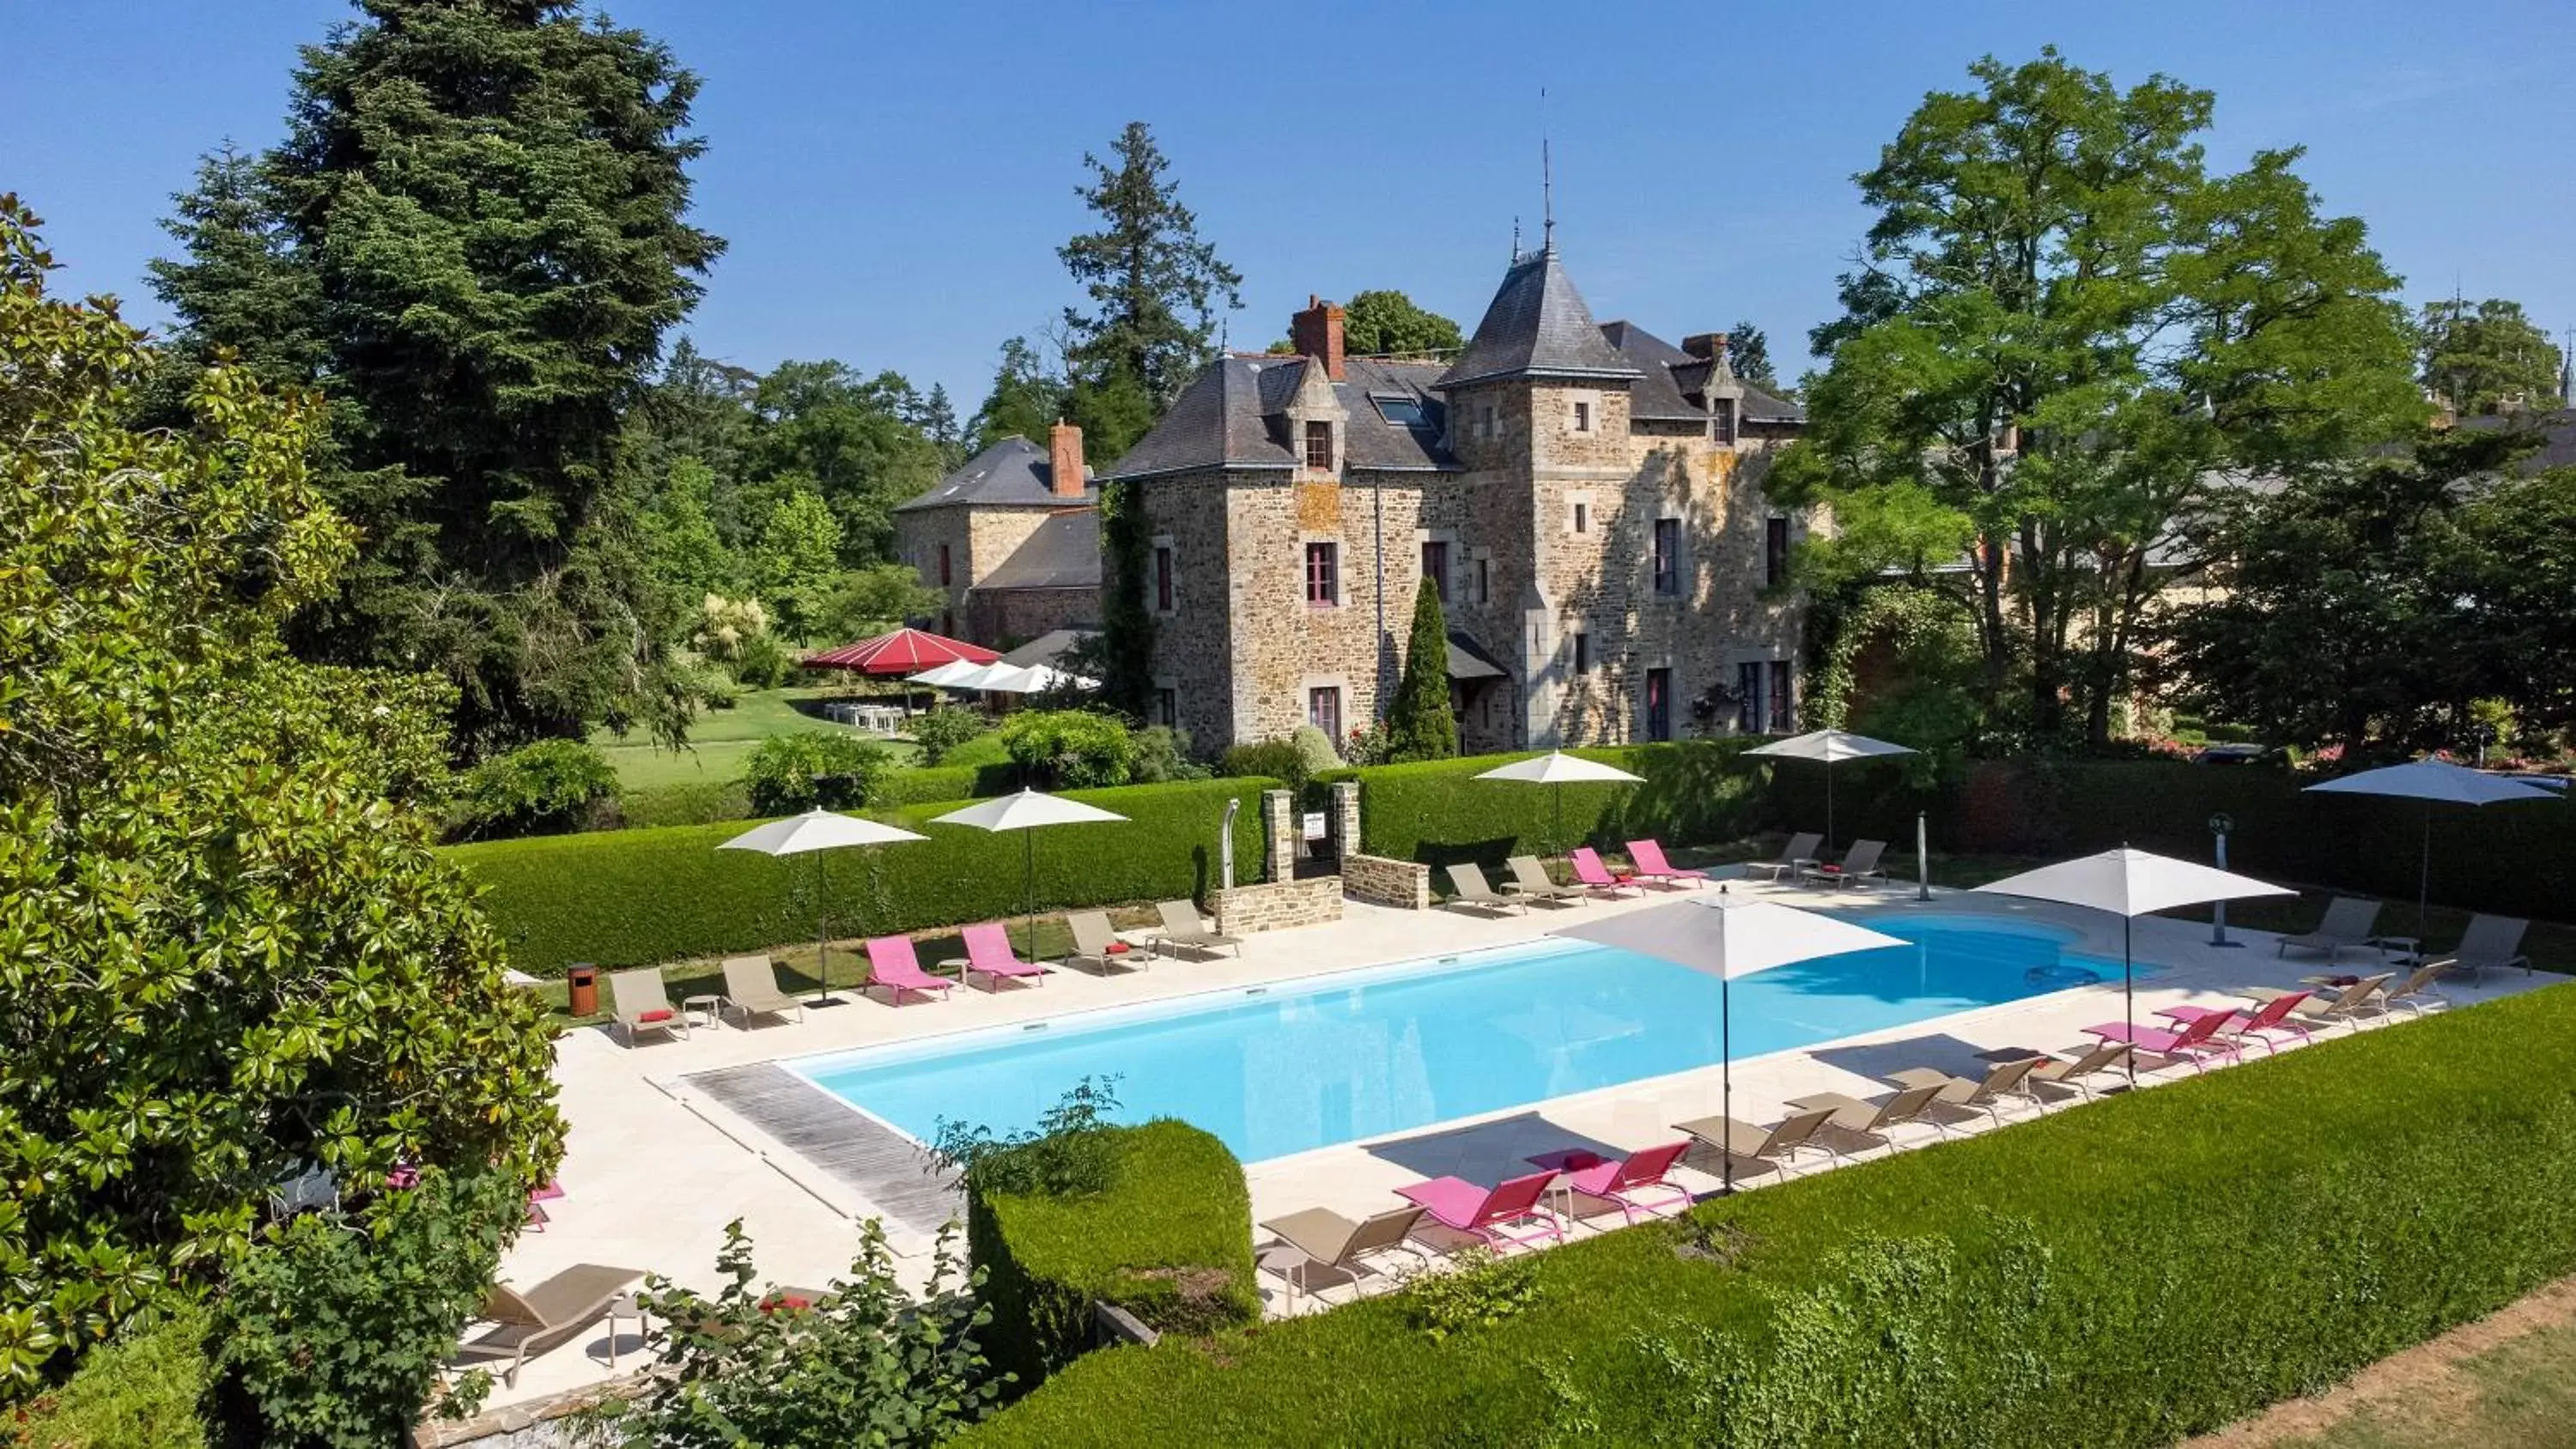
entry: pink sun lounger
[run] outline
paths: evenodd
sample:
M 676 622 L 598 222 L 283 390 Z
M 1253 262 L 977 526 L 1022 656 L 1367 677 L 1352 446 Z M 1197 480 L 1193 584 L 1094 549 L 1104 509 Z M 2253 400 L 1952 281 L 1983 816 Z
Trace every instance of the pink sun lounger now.
M 2196 1071 L 2205 1070 L 2207 1056 L 2223 1054 L 2233 1059 L 2241 1059 L 2235 1045 L 2217 1039 L 2216 1033 L 2233 1013 L 2219 1013 L 2190 1024 L 2178 1032 L 2114 1021 L 2086 1028 L 2086 1033 L 2106 1042 L 2117 1042 L 2163 1057 L 2180 1057 L 2191 1061 Z
M 1693 1200 L 1688 1190 L 1669 1180 L 1668 1173 L 1691 1146 L 1683 1141 L 1630 1154 L 1623 1160 L 1607 1160 L 1583 1150 L 1560 1151 L 1529 1158 L 1531 1164 L 1563 1173 L 1575 1194 L 1616 1204 L 1631 1225 L 1640 1217 L 1688 1208 Z
M 1574 849 L 1568 857 L 1579 884 L 1596 895 L 1615 895 L 1623 891 L 1643 895 L 1643 890 L 1632 880 L 1621 880 L 1610 872 L 1593 848 L 1587 846 Z
M 1629 854 L 1639 879 L 1667 888 L 1696 888 L 1704 884 L 1706 878 L 1699 873 L 1680 871 L 1670 865 L 1657 839 L 1627 841 Z
M 957 983 L 925 972 L 918 963 L 913 941 L 907 936 L 872 938 L 865 944 L 871 967 L 869 987 L 885 987 L 889 993 L 889 1005 L 901 1006 L 904 993 L 911 992 L 924 997 L 935 991 L 943 996 Z
M 2277 1052 L 2276 1036 L 2305 1040 L 2311 1035 L 2306 1025 L 2287 1019 L 2312 994 L 2303 990 L 2272 997 L 2250 1015 L 2236 1008 L 2213 1008 L 2185 1005 L 2166 1008 L 2156 1013 L 2186 1028 L 2211 1015 L 2223 1018 L 2216 1034 L 2227 1037 L 2260 1041 L 2269 1053 Z
M 1000 923 L 986 923 L 965 928 L 962 935 L 968 953 L 967 974 L 983 974 L 991 985 L 988 989 L 998 989 L 999 980 L 1006 978 L 1033 978 L 1041 984 L 1046 967 L 1020 960 L 1009 943 L 1006 927 Z
M 1398 1188 L 1398 1194 L 1421 1207 L 1443 1225 L 1498 1247 L 1510 1244 L 1533 1247 L 1540 1239 L 1561 1242 L 1564 1234 L 1555 1216 L 1540 1205 L 1542 1196 L 1557 1175 L 1552 1169 L 1505 1181 L 1489 1190 L 1451 1175 Z M 1534 1228 L 1513 1231 L 1520 1224 L 1537 1224 Z

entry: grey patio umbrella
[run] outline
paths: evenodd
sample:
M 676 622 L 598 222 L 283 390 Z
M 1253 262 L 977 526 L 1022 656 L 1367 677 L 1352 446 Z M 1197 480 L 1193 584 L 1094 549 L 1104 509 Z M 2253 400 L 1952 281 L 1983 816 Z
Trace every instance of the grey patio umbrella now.
M 2433 758 L 2373 769 L 2306 787 L 2309 793 L 2363 794 L 2422 800 L 2424 804 L 2419 880 L 2418 936 L 2423 933 L 2429 908 L 2430 834 L 2435 804 L 2478 806 L 2507 801 L 2563 798 L 2554 790 L 2528 780 L 2492 775 Z
M 817 809 L 799 815 L 769 822 L 722 843 L 718 848 L 754 851 L 773 856 L 815 854 L 818 914 L 817 1004 L 828 999 L 828 905 L 827 878 L 822 852 L 834 849 L 925 840 L 923 835 L 868 819 Z
M 2256 879 L 2124 847 L 2020 874 L 1979 887 L 1981 891 L 2072 904 L 2115 914 L 2122 917 L 2124 1018 L 2134 1031 L 2132 923 L 2136 916 L 2187 905 L 2295 892 Z M 2132 1052 L 2125 1063 L 2134 1083 L 2135 1065 Z
M 1717 892 L 1701 892 L 1672 903 L 1588 921 L 1551 934 L 1632 951 L 1715 976 L 1721 981 L 1721 1114 L 1731 1117 L 1731 981 L 1737 977 L 1820 957 L 1908 944 L 1902 940 L 1828 916 L 1747 897 L 1733 897 L 1722 883 Z M 1732 1192 L 1732 1156 L 1722 1152 L 1722 1191 Z
M 1480 780 L 1518 781 L 1552 786 L 1554 820 L 1551 827 L 1557 846 L 1562 848 L 1562 786 L 1567 783 L 1641 783 L 1643 778 L 1612 766 L 1555 750 L 1482 772 L 1473 778 Z
M 1027 912 L 1027 952 L 1030 959 L 1036 959 L 1034 939 L 1034 837 L 1027 832 L 1043 827 L 1071 824 L 1125 822 L 1128 818 L 1081 802 L 1025 788 L 1013 794 L 996 797 L 934 819 L 932 823 L 967 826 L 993 832 L 1018 831 L 1023 833 Z
M 1827 825 L 1823 841 L 1829 849 L 1834 843 L 1833 814 L 1833 765 L 1845 760 L 1919 753 L 1909 747 L 1831 728 L 1794 736 L 1746 751 L 1749 755 L 1812 760 L 1825 765 Z

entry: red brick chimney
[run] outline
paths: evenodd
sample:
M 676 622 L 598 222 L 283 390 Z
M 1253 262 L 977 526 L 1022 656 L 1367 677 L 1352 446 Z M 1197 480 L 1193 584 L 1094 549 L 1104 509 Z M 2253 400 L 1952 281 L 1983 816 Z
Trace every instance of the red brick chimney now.
M 1058 496 L 1078 498 L 1085 493 L 1085 477 L 1081 428 L 1059 420 L 1052 428 L 1050 438 L 1051 489 Z
M 1298 355 L 1321 360 L 1328 378 L 1340 382 L 1345 376 L 1344 309 L 1338 305 L 1321 301 L 1310 293 L 1309 308 L 1293 315 L 1291 322 L 1291 342 Z

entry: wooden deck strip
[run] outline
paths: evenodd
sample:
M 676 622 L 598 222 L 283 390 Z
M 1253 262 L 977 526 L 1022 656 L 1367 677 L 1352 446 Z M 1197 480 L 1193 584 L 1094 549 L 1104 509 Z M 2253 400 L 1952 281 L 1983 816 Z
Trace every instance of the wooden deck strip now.
M 771 1061 L 689 1074 L 681 1080 L 791 1149 L 816 1170 L 858 1193 L 882 1212 L 890 1224 L 931 1236 L 953 1218 L 962 1220 L 964 1207 L 952 1176 L 935 1176 L 926 1170 L 922 1148 L 912 1140 L 849 1107 L 810 1082 Z

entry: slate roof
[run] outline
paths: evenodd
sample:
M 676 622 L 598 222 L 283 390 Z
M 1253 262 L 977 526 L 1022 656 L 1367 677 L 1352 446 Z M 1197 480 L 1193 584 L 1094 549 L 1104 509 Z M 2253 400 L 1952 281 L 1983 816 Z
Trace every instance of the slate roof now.
M 1526 377 L 1623 379 L 1638 377 L 1641 371 L 1604 336 L 1551 246 L 1516 262 L 1509 270 L 1461 357 L 1431 386 L 1444 389 L 1485 380 Z
M 1625 320 L 1602 324 L 1602 336 L 1640 369 L 1642 376 L 1631 388 L 1631 415 L 1640 420 L 1698 421 L 1706 418 L 1704 391 L 1715 363 L 1689 354 Z M 1805 423 L 1803 406 L 1777 397 L 1754 384 L 1737 379 L 1742 391 L 1738 416 L 1746 423 Z
M 1096 508 L 1063 511 L 1042 521 L 1028 538 L 991 572 L 973 585 L 976 591 L 1055 588 L 1098 588 L 1102 578 L 1099 519 Z
M 1161 421 L 1124 456 L 1096 475 L 1102 479 L 1128 479 L 1215 468 L 1291 470 L 1298 462 L 1285 411 L 1305 383 L 1306 369 L 1321 364 L 1302 357 L 1229 355 L 1209 365 L 1185 389 Z M 1345 378 L 1331 385 L 1348 418 L 1344 439 L 1345 466 L 1357 470 L 1428 472 L 1455 471 L 1460 467 L 1439 443 L 1446 409 L 1432 389 L 1440 364 L 1351 357 L 1345 359 Z M 1388 422 L 1375 400 L 1412 403 L 1424 416 L 1419 427 Z
M 2547 412 L 2467 416 L 2457 420 L 2457 426 L 2482 431 L 2537 431 L 2543 436 L 2541 446 L 2518 463 L 2519 470 L 2527 474 L 2555 468 L 2576 467 L 2576 408 L 2566 408 Z
M 1063 508 L 1097 500 L 1089 485 L 1081 496 L 1059 496 L 1052 491 L 1053 470 L 1048 449 L 1014 435 L 992 445 L 965 462 L 924 493 L 895 507 L 895 512 L 951 506 L 1005 507 L 1040 506 Z

